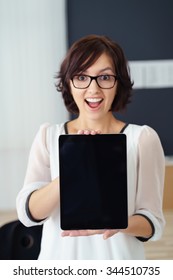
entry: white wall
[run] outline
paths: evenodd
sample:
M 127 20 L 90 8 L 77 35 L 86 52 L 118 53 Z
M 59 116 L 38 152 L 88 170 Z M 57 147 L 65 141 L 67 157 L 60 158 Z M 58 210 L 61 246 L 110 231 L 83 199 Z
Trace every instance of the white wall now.
M 60 94 L 56 92 L 54 76 L 57 71 L 66 51 L 65 0 L 0 0 L 0 210 L 15 209 L 15 200 L 18 192 L 22 186 L 26 168 L 29 150 L 34 137 L 41 123 L 46 122 L 62 122 L 68 118 L 68 114 L 64 107 Z

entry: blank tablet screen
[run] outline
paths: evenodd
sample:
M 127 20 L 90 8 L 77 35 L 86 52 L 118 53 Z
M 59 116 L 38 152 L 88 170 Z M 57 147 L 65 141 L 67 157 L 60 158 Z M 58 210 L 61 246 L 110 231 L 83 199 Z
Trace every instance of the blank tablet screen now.
M 127 170 L 126 147 L 126 134 L 101 134 L 99 135 L 61 135 L 59 138 L 59 150 L 60 172 L 60 209 L 61 227 L 63 230 L 84 229 L 119 229 L 126 228 L 128 219 L 127 208 Z

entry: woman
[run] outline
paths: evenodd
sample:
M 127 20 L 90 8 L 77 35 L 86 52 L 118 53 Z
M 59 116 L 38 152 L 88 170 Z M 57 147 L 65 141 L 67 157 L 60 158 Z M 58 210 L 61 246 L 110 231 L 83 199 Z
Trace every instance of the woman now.
M 162 202 L 165 164 L 163 150 L 157 134 L 153 129 L 145 125 L 141 126 L 125 123 L 115 117 L 113 113 L 123 110 L 130 101 L 132 87 L 127 64 L 124 54 L 120 46 L 108 38 L 103 36 L 89 35 L 75 42 L 69 50 L 61 66 L 60 71 L 57 76 L 58 81 L 56 85 L 58 91 L 62 92 L 62 96 L 66 107 L 71 113 L 77 114 L 77 118 L 64 124 L 55 125 L 43 124 L 40 128 L 32 146 L 24 185 L 17 198 L 17 208 L 19 219 L 24 225 L 29 226 L 44 224 L 41 247 L 39 259 L 145 259 L 143 242 L 149 240 L 157 240 L 161 237 L 164 226 L 164 219 L 162 211 Z M 128 228 L 120 230 L 95 230 L 61 231 L 60 226 L 59 203 L 59 173 L 58 150 L 57 144 L 59 135 L 67 133 L 76 134 L 121 133 L 125 133 L 127 137 L 128 183 Z

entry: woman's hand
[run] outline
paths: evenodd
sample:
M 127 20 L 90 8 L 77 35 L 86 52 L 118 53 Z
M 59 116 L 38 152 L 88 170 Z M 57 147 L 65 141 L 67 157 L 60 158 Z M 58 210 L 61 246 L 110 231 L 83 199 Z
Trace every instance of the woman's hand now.
M 119 230 L 113 229 L 107 229 L 103 230 L 66 230 L 62 232 L 61 236 L 64 237 L 68 236 L 71 237 L 88 236 L 96 235 L 99 234 L 103 234 L 103 239 L 105 240 L 111 237 L 117 233 L 119 232 Z
M 57 206 L 59 203 L 59 178 L 57 178 L 52 181 L 52 182 L 45 186 L 37 190 L 32 193 L 29 202 L 29 210 L 32 216 L 35 220 L 41 220 L 46 218 L 50 216 L 52 212 Z
M 107 239 L 119 232 L 130 235 L 131 236 L 135 236 L 146 238 L 146 239 L 151 237 L 152 235 L 152 230 L 151 225 L 145 217 L 137 214 L 136 215 L 130 216 L 128 220 L 128 227 L 124 229 L 115 229 L 95 230 L 71 230 L 63 231 L 61 235 L 63 236 L 61 237 L 68 236 L 72 237 L 83 236 L 89 236 L 99 234 L 103 234 L 103 239 Z
M 78 130 L 77 134 L 88 135 L 92 135 L 101 134 L 101 131 L 99 130 L 95 130 L 85 129 L 83 130 Z

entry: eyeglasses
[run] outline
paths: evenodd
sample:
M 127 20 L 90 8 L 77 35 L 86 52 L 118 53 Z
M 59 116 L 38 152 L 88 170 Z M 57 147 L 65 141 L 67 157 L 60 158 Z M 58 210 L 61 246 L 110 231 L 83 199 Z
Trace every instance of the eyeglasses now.
M 80 89 L 85 89 L 89 87 L 93 79 L 94 80 L 95 80 L 98 86 L 103 89 L 110 89 L 114 87 L 116 80 L 117 82 L 118 76 L 114 75 L 101 75 L 97 76 L 81 75 L 76 75 L 71 79 L 74 87 Z

